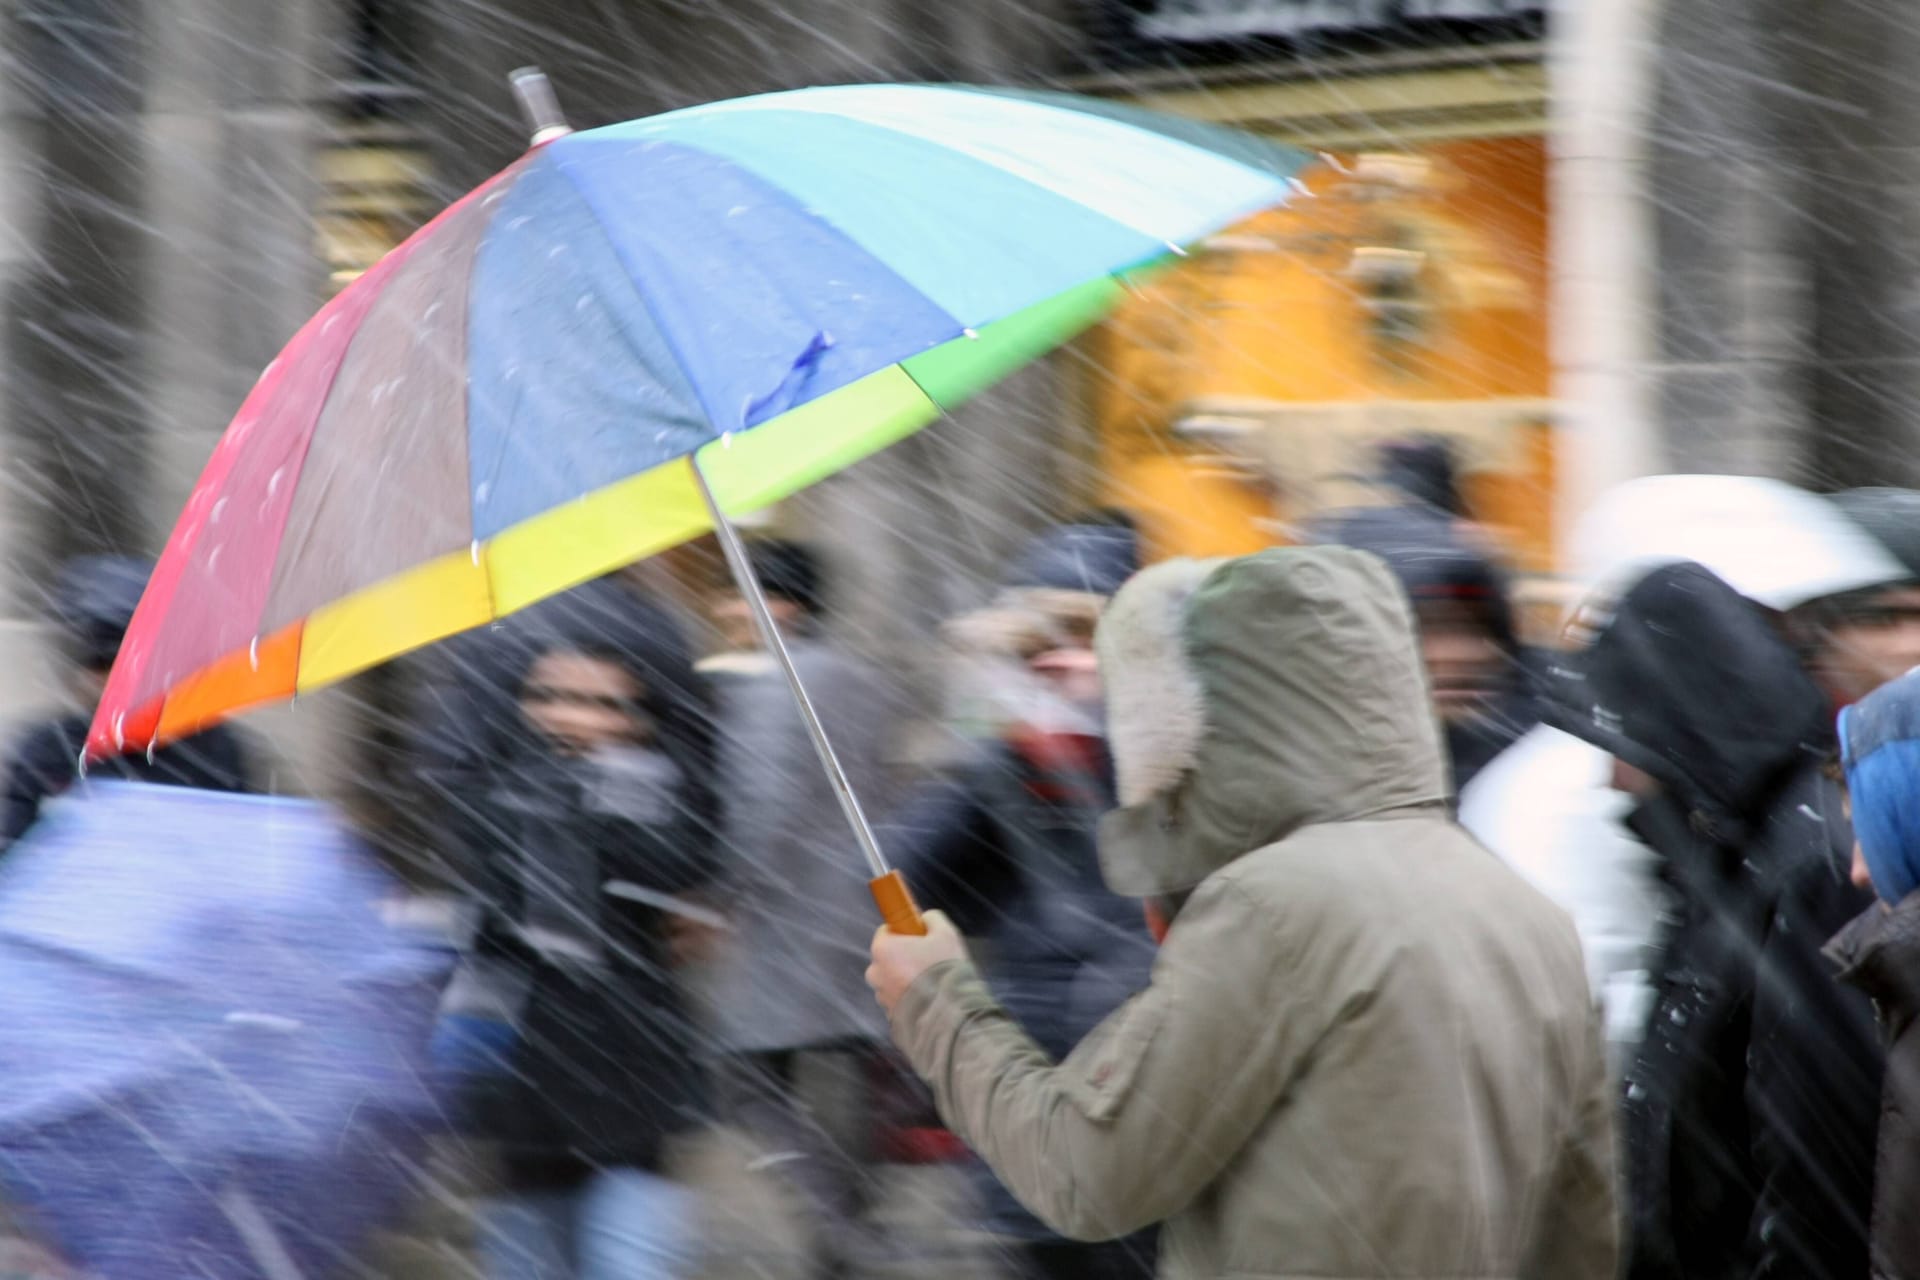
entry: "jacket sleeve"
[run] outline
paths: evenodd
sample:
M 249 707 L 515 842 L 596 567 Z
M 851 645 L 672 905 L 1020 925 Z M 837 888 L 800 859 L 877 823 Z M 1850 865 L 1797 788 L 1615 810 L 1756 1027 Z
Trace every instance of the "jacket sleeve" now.
M 1614 1150 L 1614 1098 L 1602 1050 L 1598 1015 L 1589 1022 L 1576 1059 L 1579 1068 L 1573 1080 L 1574 1115 L 1556 1162 L 1539 1228 L 1540 1234 L 1531 1262 L 1523 1274 L 1530 1280 L 1613 1280 L 1619 1265 L 1619 1219 L 1616 1209 Z
M 1367 994 L 1333 989 L 1325 958 L 1312 959 L 1311 926 L 1272 908 L 1257 909 L 1237 885 L 1217 879 L 1194 893 L 1159 954 L 1150 986 L 1106 1020 L 1057 1066 L 994 1001 L 971 964 L 950 962 L 924 974 L 897 1004 L 893 1017 L 893 1037 L 935 1091 L 941 1114 L 1023 1204 L 1059 1233 L 1082 1241 L 1116 1238 L 1180 1212 L 1214 1181 L 1269 1114 L 1305 1059 L 1342 1013 L 1362 1007 Z

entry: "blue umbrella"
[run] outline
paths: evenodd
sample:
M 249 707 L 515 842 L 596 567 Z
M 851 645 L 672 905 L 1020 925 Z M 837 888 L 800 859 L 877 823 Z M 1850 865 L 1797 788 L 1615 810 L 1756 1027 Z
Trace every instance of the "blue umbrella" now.
M 330 1272 L 404 1197 L 413 1155 L 438 1118 L 425 1053 L 449 956 L 387 923 L 400 890 L 337 819 L 319 804 L 109 782 L 55 805 L 0 868 L 0 1124 L 0 1179 L 10 1200 L 29 1209 L 70 1260 L 101 1280 L 314 1276 Z

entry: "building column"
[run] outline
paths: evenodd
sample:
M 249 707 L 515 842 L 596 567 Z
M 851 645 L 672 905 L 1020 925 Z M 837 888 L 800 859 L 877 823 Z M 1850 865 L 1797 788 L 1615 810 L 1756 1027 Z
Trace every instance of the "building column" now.
M 1571 0 L 1555 9 L 1549 48 L 1551 126 L 1551 319 L 1557 428 L 1556 546 L 1568 547 L 1573 527 L 1598 494 L 1625 480 L 1660 470 L 1664 464 L 1652 398 L 1656 337 L 1653 289 L 1654 227 L 1648 196 L 1646 141 L 1653 94 L 1653 43 L 1661 0 Z
M 18 460 L 19 487 L 5 499 L 24 513 L 23 589 L 5 593 L 33 610 L 60 559 L 91 552 L 157 553 L 222 431 L 258 374 L 318 304 L 323 280 L 314 237 L 314 159 L 332 60 L 334 0 L 14 0 L 6 35 L 12 50 L 10 93 L 28 181 L 3 187 L 22 202 L 33 231 L 6 298 L 11 365 L 4 392 L 5 441 Z M 323 708 L 312 714 L 255 718 L 279 761 L 271 781 L 280 791 L 329 790 L 346 762 Z
M 20 86 L 0 75 L 0 390 L 0 492 L 0 725 L 7 725 L 42 708 L 55 691 L 56 676 L 48 661 L 32 573 L 27 573 L 36 499 L 28 466 L 29 454 L 17 435 L 26 406 L 20 402 L 21 348 L 31 335 L 17 317 L 18 304 L 32 275 L 39 228 L 37 161 L 40 152 L 37 115 L 26 108 Z M 0 35 L 15 30 L 17 0 L 0 0 Z

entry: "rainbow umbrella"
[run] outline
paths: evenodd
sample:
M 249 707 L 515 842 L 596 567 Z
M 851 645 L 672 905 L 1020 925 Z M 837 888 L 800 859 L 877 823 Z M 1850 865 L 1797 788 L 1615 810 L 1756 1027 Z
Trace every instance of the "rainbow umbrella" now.
M 763 507 L 897 440 L 1096 321 L 1124 291 L 1124 279 L 1243 217 L 1288 199 L 1304 156 L 1236 133 L 1082 98 L 957 88 L 878 85 L 818 88 L 722 102 L 580 133 L 548 126 L 527 154 L 438 216 L 322 309 L 268 366 L 213 453 L 166 547 L 111 674 L 88 741 L 93 756 L 155 747 L 255 705 L 310 691 L 704 533 L 716 525 L 700 482 L 728 516 Z

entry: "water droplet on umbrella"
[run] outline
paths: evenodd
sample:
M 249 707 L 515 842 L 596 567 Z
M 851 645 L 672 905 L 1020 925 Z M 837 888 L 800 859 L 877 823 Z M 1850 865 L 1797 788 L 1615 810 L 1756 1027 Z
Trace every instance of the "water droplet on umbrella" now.
M 283 479 L 286 468 L 282 466 L 274 470 L 270 477 L 268 487 L 268 494 L 269 498 L 277 496 L 277 491 Z
M 591 305 L 592 299 L 591 294 L 587 293 L 583 293 L 578 298 L 576 304 L 576 310 L 583 312 Z
M 470 543 L 470 554 L 473 564 L 477 566 L 481 564 L 481 542 L 476 539 Z
M 483 504 L 487 501 L 490 494 L 490 482 L 482 481 L 475 488 L 474 496 L 476 504 Z
M 963 328 L 963 336 L 969 340 L 978 340 L 979 334 L 977 330 L 971 327 Z
M 222 549 L 221 545 L 215 545 L 209 552 L 206 562 L 206 569 L 210 574 L 214 571 L 217 564 L 217 561 Z
M 331 331 L 335 327 L 340 317 L 336 314 L 329 316 L 322 326 L 321 333 L 323 336 Z
M 147 746 L 145 754 L 146 764 L 151 767 L 155 762 L 157 743 L 157 735 L 154 739 L 150 740 Z
M 735 205 L 730 208 L 726 215 L 729 218 L 733 218 L 749 212 L 749 206 L 745 205 Z
M 563 243 L 554 246 L 550 249 L 547 256 L 549 260 L 553 260 L 566 250 L 567 246 Z
M 1312 199 L 1316 195 L 1303 181 L 1296 176 L 1291 176 L 1287 179 L 1289 185 L 1296 194 Z
M 1165 247 L 1175 256 L 1183 258 L 1189 256 L 1188 250 L 1179 244 L 1172 241 L 1165 241 Z
M 113 733 L 116 750 L 124 750 L 125 742 L 124 732 L 125 712 L 117 712 L 113 721 Z
M 251 671 L 258 672 L 260 668 L 258 651 L 259 645 L 259 638 L 256 634 L 252 639 L 249 647 L 249 658 Z
M 221 519 L 228 502 L 227 498 L 223 497 L 214 503 L 210 517 L 210 523 L 217 524 Z

